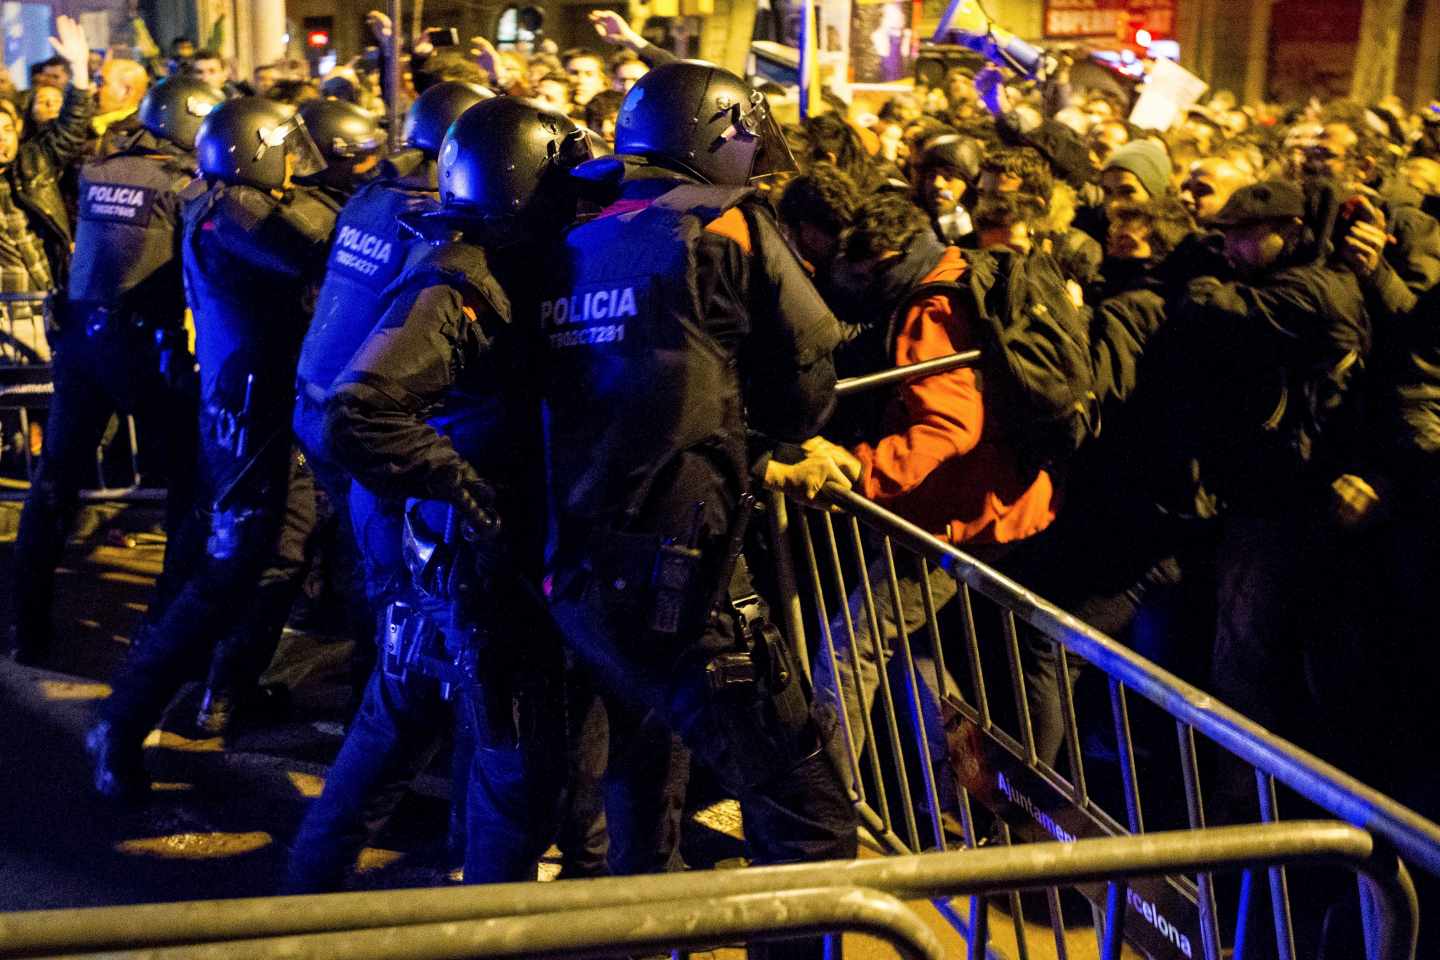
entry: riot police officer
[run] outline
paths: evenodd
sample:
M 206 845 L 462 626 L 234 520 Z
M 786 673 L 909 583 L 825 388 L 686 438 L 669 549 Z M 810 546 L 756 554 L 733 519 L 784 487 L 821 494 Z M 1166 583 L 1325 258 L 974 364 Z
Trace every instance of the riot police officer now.
M 383 559 L 399 555 L 374 543 L 380 530 L 372 530 L 371 564 L 355 556 L 350 528 L 348 478 L 332 463 L 320 441 L 319 398 L 383 313 L 381 294 L 396 277 L 419 238 L 401 227 L 399 216 L 435 207 L 435 159 L 447 128 L 465 109 L 492 95 L 481 87 L 450 81 L 427 90 L 408 111 L 403 134 L 407 149 L 383 163 L 387 169 L 379 179 L 357 183 L 378 165 L 385 140 L 369 114 L 350 103 L 312 99 L 298 109 L 327 164 L 323 170 L 302 179 L 344 205 L 336 225 L 335 238 L 310 329 L 305 336 L 297 373 L 297 398 L 293 421 L 298 453 L 291 467 L 290 505 L 272 562 L 261 575 L 262 599 L 221 642 L 213 658 L 196 719 L 197 730 L 212 736 L 226 733 L 237 710 L 255 717 L 280 713 L 287 699 L 283 687 L 256 683 L 273 656 L 307 568 L 317 521 L 316 482 L 338 514 L 337 554 L 345 576 L 353 582 L 357 568 L 380 570 L 372 579 L 387 584 L 394 573 Z M 347 598 L 355 643 L 352 665 L 357 690 L 367 680 L 373 661 L 375 620 L 362 585 L 351 583 Z M 398 544 L 399 526 L 394 515 L 386 515 L 388 542 Z M 381 522 L 367 512 L 362 520 Z
M 132 651 L 86 740 L 95 765 L 95 787 L 105 796 L 124 797 L 144 789 L 141 741 L 158 720 L 196 658 L 213 641 L 215 627 L 247 609 L 255 595 L 259 574 L 271 556 L 286 505 L 294 368 L 337 211 L 334 204 L 317 191 L 295 187 L 292 178 L 316 173 L 324 162 L 293 108 L 250 96 L 223 102 L 204 120 L 197 138 L 198 161 L 209 189 L 186 202 L 182 251 L 187 296 L 195 317 L 200 375 L 200 463 L 208 536 L 205 554 L 141 647 Z
M 314 539 L 346 522 L 347 512 L 326 512 L 323 523 L 313 467 L 298 448 L 292 457 L 285 523 L 277 538 L 274 555 L 261 576 L 258 600 L 216 646 L 195 721 L 196 730 L 211 737 L 227 734 L 237 711 L 251 720 L 279 717 L 288 708 L 289 692 L 282 684 L 259 684 L 259 677 L 272 659 L 314 556 Z M 382 161 L 386 138 L 369 113 L 341 100 L 316 100 L 299 105 L 298 112 L 326 165 L 318 172 L 296 178 L 297 182 L 320 191 L 336 203 L 344 205 L 360 184 L 373 177 Z M 351 558 L 343 546 L 339 551 L 342 565 Z M 367 624 L 365 646 L 369 647 L 372 626 Z M 333 492 L 326 502 L 337 503 Z
M 521 362 L 524 332 L 512 325 L 510 291 L 521 297 L 536 284 L 534 241 L 560 229 L 575 212 L 567 168 L 589 156 L 586 138 L 569 119 L 529 102 L 501 96 L 464 112 L 445 138 L 439 161 L 440 210 L 409 219 L 437 237 L 387 293 L 387 311 L 335 383 L 326 402 L 326 447 L 362 490 L 395 503 L 421 498 L 405 512 L 409 590 L 390 592 L 383 655 L 319 800 L 309 810 L 295 842 L 287 887 L 294 893 L 336 888 L 372 826 L 429 758 L 444 718 L 440 683 L 455 688 L 460 717 L 474 743 L 468 788 L 465 880 L 472 883 L 530 879 L 554 831 L 566 773 L 563 710 L 559 705 L 560 643 L 537 587 L 544 518 L 537 402 Z M 449 519 L 420 521 L 427 504 Z M 497 514 L 504 522 L 503 535 L 495 536 Z
M 324 399 L 332 383 L 382 315 L 388 302 L 381 294 L 398 278 L 412 250 L 421 245 L 416 234 L 401 227 L 401 217 L 434 210 L 438 206 L 436 161 L 445 132 L 463 112 L 490 95 L 475 85 L 447 81 L 429 88 L 408 110 L 403 131 L 404 150 L 386 160 L 387 171 L 378 179 L 359 187 L 342 211 L 336 225 L 336 237 L 317 302 L 313 321 L 304 341 L 297 371 L 297 404 L 294 419 L 295 437 L 320 482 L 336 502 L 343 501 L 349 482 L 331 463 L 322 441 Z
M 446 81 L 427 90 L 407 111 L 402 136 L 404 148 L 382 161 L 380 177 L 358 185 L 337 219 L 334 243 L 298 365 L 293 430 L 306 467 L 338 514 L 337 552 L 350 577 L 371 581 L 381 591 L 395 573 L 390 560 L 398 556 L 399 522 L 393 512 L 362 516 L 362 522 L 373 529 L 365 557 L 355 556 L 349 507 L 349 477 L 327 456 L 322 439 L 324 397 L 329 386 L 384 312 L 384 291 L 397 278 L 420 238 L 399 223 L 402 216 L 436 208 L 436 159 L 447 128 L 465 109 L 492 95 L 481 87 Z M 228 723 L 230 710 L 242 687 L 252 683 L 276 646 L 288 605 L 277 601 L 266 623 L 234 633 L 217 652 L 197 722 L 206 732 L 222 732 Z M 348 597 L 356 646 L 353 662 L 357 689 L 365 683 L 373 662 L 375 613 L 366 597 L 372 590 L 354 583 Z M 357 153 L 369 134 L 353 115 L 306 105 L 312 111 L 338 122 L 327 132 L 332 145 L 338 136 L 348 144 L 340 153 Z M 285 552 L 303 562 L 304 542 L 311 532 L 291 523 L 282 539 Z M 312 515 L 303 509 L 293 514 L 302 520 Z
M 146 95 L 137 112 L 141 127 L 110 157 L 86 164 L 80 173 L 78 220 L 68 296 L 54 350 L 54 396 L 50 408 L 44 455 L 23 510 L 16 550 L 14 656 L 22 662 L 35 662 L 49 646 L 55 569 L 75 515 L 82 478 L 93 474 L 94 453 L 112 413 L 136 414 L 161 451 L 168 488 L 166 562 L 148 619 L 156 617 L 175 590 L 177 559 L 184 551 L 181 526 L 190 504 L 195 457 L 196 411 L 193 365 L 184 324 L 185 303 L 180 256 L 182 194 L 195 177 L 194 140 L 203 118 L 224 98 L 205 84 L 184 77 L 161 82 Z
M 348 201 L 358 187 L 375 176 L 384 157 L 386 138 L 373 115 L 355 104 L 336 99 L 314 99 L 299 105 L 299 113 L 325 161 L 325 169 L 300 181 L 323 189 L 342 205 Z
M 794 165 L 763 97 L 724 69 L 695 60 L 655 68 L 635 85 L 622 104 L 616 131 L 616 156 L 585 164 L 577 174 L 613 190 L 610 207 L 569 232 L 536 310 L 553 517 L 546 565 L 553 613 L 567 640 L 609 694 L 658 713 L 740 801 L 753 860 L 769 863 L 854 856 L 855 816 L 827 750 L 829 732 L 814 714 L 783 644 L 740 628 L 724 602 L 751 486 L 764 476 L 780 482 L 795 470 L 771 461 L 775 441 L 804 441 L 826 420 L 834 404 L 831 352 L 840 339 L 837 326 L 749 182 Z M 762 444 L 746 444 L 757 433 L 771 438 Z

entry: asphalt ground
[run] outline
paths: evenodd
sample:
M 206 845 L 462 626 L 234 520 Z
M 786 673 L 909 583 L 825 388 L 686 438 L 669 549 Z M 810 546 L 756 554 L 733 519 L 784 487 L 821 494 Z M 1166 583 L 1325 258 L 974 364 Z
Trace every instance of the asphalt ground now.
M 278 887 L 293 836 L 309 800 L 318 795 L 342 737 L 348 702 L 349 643 L 318 629 L 288 630 L 267 679 L 285 683 L 293 693 L 293 709 L 287 720 L 263 727 L 242 728 L 223 740 L 198 736 L 192 726 L 199 684 L 184 689 L 147 743 L 146 762 L 155 784 L 144 805 L 118 808 L 95 797 L 83 748 L 83 735 L 143 613 L 165 547 L 155 507 L 87 507 L 57 578 L 56 624 L 60 643 L 40 669 L 0 664 L 0 767 L 0 911 L 58 908 L 269 895 Z M 393 889 L 456 882 L 444 843 L 449 803 L 444 756 L 421 777 L 392 820 L 357 862 L 351 889 Z M 724 800 L 705 803 L 688 813 L 682 849 L 691 867 L 735 866 L 744 862 L 737 806 Z M 0 596 L 8 588 L 18 503 L 0 503 Z M 929 904 L 916 904 L 952 955 L 964 955 L 963 941 Z M 1015 956 L 1014 927 L 1008 915 L 992 906 L 992 936 L 1006 955 Z M 1097 954 L 1086 916 L 1066 937 L 1070 958 Z M 1029 925 L 1026 936 L 1031 958 L 1057 956 L 1049 927 Z M 846 952 L 853 957 L 892 956 L 877 941 L 847 936 Z M 559 870 L 555 850 L 540 867 L 542 880 Z

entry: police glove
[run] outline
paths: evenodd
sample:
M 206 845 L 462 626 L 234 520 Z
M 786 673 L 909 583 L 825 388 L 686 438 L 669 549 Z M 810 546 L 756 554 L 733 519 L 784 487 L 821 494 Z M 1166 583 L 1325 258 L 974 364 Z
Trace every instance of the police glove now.
M 495 490 L 488 484 L 478 479 L 463 484 L 457 492 L 454 502 L 461 515 L 464 538 L 473 543 L 486 543 L 495 540 L 499 535 L 501 527 L 500 519 L 495 507 Z

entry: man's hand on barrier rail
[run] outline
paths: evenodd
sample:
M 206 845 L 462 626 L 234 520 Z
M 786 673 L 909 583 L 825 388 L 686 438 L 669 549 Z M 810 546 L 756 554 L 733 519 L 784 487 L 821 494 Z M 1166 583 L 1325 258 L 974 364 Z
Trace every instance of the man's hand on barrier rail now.
M 853 484 L 858 481 L 863 471 L 863 467 L 859 460 L 845 448 L 833 443 L 817 435 L 801 445 L 806 454 L 822 454 L 829 457 Z
M 846 489 L 851 487 L 852 481 L 828 454 L 807 451 L 805 458 L 796 464 L 784 464 L 772 459 L 766 465 L 764 481 L 766 487 L 799 499 L 814 501 L 827 483 L 834 483 Z
M 1333 506 L 1336 519 L 1342 529 L 1354 531 L 1367 527 L 1378 519 L 1383 509 L 1382 498 L 1375 488 L 1362 477 L 1346 473 L 1332 482 Z

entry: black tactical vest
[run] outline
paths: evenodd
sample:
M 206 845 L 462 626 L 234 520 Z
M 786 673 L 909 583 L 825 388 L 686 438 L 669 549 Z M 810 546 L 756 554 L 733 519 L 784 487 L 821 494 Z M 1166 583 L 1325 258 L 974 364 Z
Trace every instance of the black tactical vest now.
M 314 316 L 302 349 L 298 370 L 298 379 L 322 390 L 327 389 L 380 318 L 389 300 L 381 295 L 400 275 L 408 258 L 421 241 L 400 225 L 400 214 L 426 212 L 439 206 L 433 191 L 404 187 L 390 179 L 363 185 L 346 204 L 338 220 L 323 285 L 318 296 Z
M 187 298 L 196 319 L 196 356 L 200 365 L 202 398 L 251 396 L 254 402 L 288 415 L 293 402 L 295 365 L 310 315 L 310 299 L 336 212 L 334 204 L 316 191 L 297 190 L 284 201 L 248 186 L 215 185 L 185 206 L 183 255 Z
M 711 487 L 736 496 L 745 481 L 744 420 L 735 356 L 705 331 L 705 308 L 697 293 L 696 247 L 707 224 L 743 201 L 751 190 L 686 184 L 666 193 L 642 210 L 605 216 L 575 228 L 567 235 L 557 284 L 538 306 L 538 332 L 544 361 L 548 456 L 562 542 L 565 528 L 656 531 L 666 523 L 650 505 L 673 518 L 677 507 L 668 501 L 687 498 L 696 485 L 676 482 L 677 474 L 689 472 L 695 458 L 705 461 L 700 470 L 720 479 Z
M 159 325 L 179 324 L 185 304 L 179 250 L 180 194 L 192 181 L 193 173 L 184 159 L 146 151 L 141 147 L 84 165 L 79 177 L 78 220 L 68 291 L 71 302 L 116 305 L 128 298 L 129 304 Z

